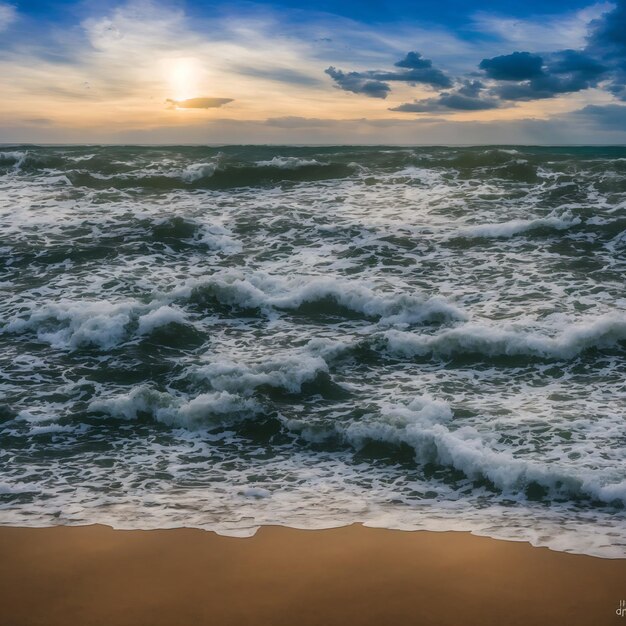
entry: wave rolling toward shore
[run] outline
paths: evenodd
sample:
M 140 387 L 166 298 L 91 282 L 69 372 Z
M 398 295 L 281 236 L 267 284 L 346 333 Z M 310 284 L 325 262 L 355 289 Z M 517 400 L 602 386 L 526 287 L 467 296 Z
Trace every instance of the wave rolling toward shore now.
M 0 514 L 3 524 L 26 525 L 104 523 L 120 528 L 200 527 L 232 535 L 251 535 L 262 524 L 320 528 L 354 523 L 401 529 L 467 530 L 494 537 L 523 539 L 560 550 L 612 557 L 626 554 L 624 434 L 626 347 L 626 150 L 622 148 L 489 148 L 49 147 L 15 146 L 0 149 L 1 288 L 0 329 L 2 381 Z

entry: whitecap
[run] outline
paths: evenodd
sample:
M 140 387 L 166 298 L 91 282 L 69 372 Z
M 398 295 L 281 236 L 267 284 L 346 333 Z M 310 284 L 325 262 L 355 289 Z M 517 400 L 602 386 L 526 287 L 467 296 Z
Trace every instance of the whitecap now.
M 418 293 L 390 292 L 376 291 L 359 282 L 329 277 L 316 277 L 300 276 L 288 279 L 257 273 L 250 275 L 228 270 L 203 279 L 194 279 L 169 294 L 173 298 L 190 298 L 194 293 L 208 291 L 222 303 L 243 308 L 271 308 L 281 310 L 297 310 L 305 304 L 312 304 L 330 300 L 339 306 L 370 318 L 378 318 L 383 324 L 409 324 L 438 319 L 466 320 L 466 315 L 460 308 L 440 296 L 426 297 Z
M 290 157 L 276 156 L 269 160 L 265 160 L 257 161 L 256 164 L 259 167 L 274 167 L 282 169 L 296 169 L 309 166 L 320 165 L 323 164 L 314 159 L 306 159 L 295 157 Z
M 191 400 L 156 390 L 146 384 L 132 388 L 129 392 L 93 400 L 89 405 L 89 411 L 93 413 L 103 413 L 119 419 L 130 420 L 137 419 L 141 413 L 150 414 L 155 420 L 171 426 L 190 429 L 215 427 L 234 423 L 254 416 L 263 410 L 255 400 L 224 391 L 200 394 Z
M 469 226 L 456 231 L 452 236 L 469 239 L 480 238 L 509 238 L 515 235 L 539 229 L 544 229 L 565 230 L 581 223 L 581 219 L 572 215 L 571 211 L 566 211 L 559 215 L 554 213 L 544 218 L 538 218 L 529 220 L 519 219 L 504 222 Z
M 171 324 L 188 324 L 189 322 L 185 313 L 177 307 L 168 305 L 164 305 L 139 317 L 138 324 L 138 334 L 147 334 L 152 332 L 156 329 Z
M 590 348 L 606 348 L 626 339 L 626 314 L 614 313 L 595 318 L 588 318 L 567 327 L 557 335 L 551 336 L 542 333 L 475 323 L 470 323 L 446 330 L 434 335 L 410 333 L 392 329 L 385 333 L 387 348 L 392 353 L 405 356 L 424 356 L 430 354 L 437 356 L 448 356 L 454 354 L 480 354 L 488 356 L 507 355 L 521 355 L 557 359 L 570 359 Z

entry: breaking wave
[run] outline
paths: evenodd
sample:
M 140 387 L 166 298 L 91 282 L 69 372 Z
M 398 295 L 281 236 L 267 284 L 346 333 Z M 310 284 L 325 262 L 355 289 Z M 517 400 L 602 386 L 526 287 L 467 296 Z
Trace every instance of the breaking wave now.
M 32 307 L 28 313 L 10 320 L 2 329 L 3 333 L 14 334 L 34 333 L 38 340 L 55 348 L 65 350 L 74 350 L 86 347 L 94 347 L 104 351 L 109 350 L 130 339 L 134 328 L 140 335 L 145 335 L 170 324 L 187 325 L 191 324 L 184 312 L 178 308 L 167 305 L 158 306 L 158 302 L 150 306 L 131 300 L 114 303 L 94 300 L 73 301 L 62 300 L 39 307 Z
M 382 404 L 378 413 L 364 416 L 362 420 L 323 428 L 312 428 L 304 421 L 295 419 L 281 420 L 284 427 L 315 446 L 335 436 L 357 451 L 372 442 L 411 447 L 416 463 L 421 466 L 432 464 L 455 469 L 471 480 L 486 480 L 504 494 L 525 497 L 529 489 L 539 487 L 552 497 L 588 498 L 620 507 L 626 504 L 626 480 L 616 483 L 607 482 L 600 472 L 582 474 L 571 468 L 517 458 L 509 451 L 490 447 L 483 435 L 471 426 L 454 426 L 454 414 L 448 403 L 425 396 L 417 396 L 406 405 Z M 318 363 L 302 371 L 302 377 L 288 375 L 289 368 L 267 363 L 258 373 L 237 366 L 222 364 L 205 368 L 203 372 L 221 390 L 201 394 L 190 400 L 142 386 L 133 389 L 128 393 L 93 401 L 89 407 L 90 411 L 125 420 L 134 420 L 144 413 L 173 428 L 208 429 L 230 427 L 242 421 L 265 415 L 265 410 L 250 394 L 258 385 L 277 384 L 291 391 L 299 390 L 303 382 L 326 365 Z
M 389 324 L 405 323 L 409 324 L 432 320 L 466 319 L 466 315 L 460 308 L 440 297 L 429 298 L 416 294 L 380 292 L 354 281 L 320 277 L 298 277 L 291 280 L 258 273 L 247 276 L 238 272 L 227 272 L 202 279 L 193 280 L 169 294 L 171 298 L 199 302 L 211 297 L 223 304 L 242 309 L 270 309 L 328 314 L 341 316 L 351 312 Z
M 512 237 L 518 234 L 539 230 L 554 230 L 559 231 L 567 229 L 580 224 L 582 220 L 578 217 L 573 216 L 571 212 L 567 211 L 560 215 L 555 214 L 544 218 L 539 218 L 531 220 L 525 220 L 519 219 L 500 223 L 476 225 L 461 229 L 454 234 L 457 237 L 468 239 L 487 238 L 505 238 Z
M 463 325 L 456 328 L 445 330 L 435 335 L 419 335 L 393 329 L 386 332 L 387 349 L 393 353 L 404 356 L 450 356 L 456 354 L 478 354 L 486 356 L 527 356 L 551 359 L 572 359 L 588 349 L 613 347 L 626 340 L 626 315 L 616 313 L 586 320 L 569 326 L 555 336 L 547 336 L 543 333 L 506 329 L 473 323 Z
M 202 394 L 190 400 L 185 400 L 153 389 L 148 386 L 140 386 L 127 393 L 106 399 L 96 399 L 89 404 L 89 411 L 96 413 L 104 413 L 116 418 L 128 420 L 136 419 L 142 414 L 148 414 L 158 421 L 171 426 L 191 429 L 230 425 L 238 421 L 252 417 L 262 411 L 255 400 L 238 396 L 225 391 Z
M 577 497 L 588 497 L 608 503 L 626 504 L 626 480 L 616 483 L 605 483 L 600 474 L 585 476 L 566 468 L 517 458 L 508 451 L 491 449 L 477 430 L 468 426 L 462 426 L 452 429 L 453 413 L 448 403 L 426 397 L 417 397 L 407 405 L 388 405 L 383 407 L 380 420 L 366 419 L 339 430 L 345 440 L 357 448 L 361 448 L 367 440 L 396 444 L 407 444 L 413 449 L 416 461 L 421 464 L 431 463 L 451 467 L 460 471 L 470 479 L 486 479 L 505 493 L 523 493 L 535 483 L 547 489 L 554 495 L 559 493 Z
M 30 525 L 102 523 L 135 528 L 193 526 L 246 536 L 265 523 L 315 527 L 361 522 L 385 527 L 470 530 L 576 552 L 623 558 L 626 550 L 625 500 L 626 478 L 623 465 L 626 346 L 624 274 L 626 211 L 626 148 L 449 147 L 405 148 L 358 146 L 14 146 L 0 147 L 0 264 L 0 393 L 0 511 L 3 523 Z

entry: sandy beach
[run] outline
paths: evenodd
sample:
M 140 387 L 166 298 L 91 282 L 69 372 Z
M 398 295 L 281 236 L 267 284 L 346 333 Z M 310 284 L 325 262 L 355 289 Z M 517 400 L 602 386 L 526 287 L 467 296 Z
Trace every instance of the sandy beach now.
M 231 538 L 200 530 L 121 531 L 101 526 L 0 529 L 0 623 L 5 626 L 179 626 L 209 624 L 223 626 L 335 626 L 493 624 L 596 626 L 622 623 L 615 610 L 626 596 L 626 560 L 611 560 L 556 552 L 522 543 L 494 540 L 463 533 L 403 532 L 354 526 L 330 530 L 310 531 L 265 526 L 252 538 Z

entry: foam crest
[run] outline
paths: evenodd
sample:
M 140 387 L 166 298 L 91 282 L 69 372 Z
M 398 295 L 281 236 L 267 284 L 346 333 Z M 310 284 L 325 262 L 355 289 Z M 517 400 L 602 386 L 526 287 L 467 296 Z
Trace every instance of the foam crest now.
M 517 219 L 500 223 L 484 224 L 464 228 L 457 231 L 453 236 L 467 239 L 482 238 L 508 238 L 518 234 L 540 229 L 564 230 L 580 224 L 581 219 L 572 215 L 571 211 L 565 211 L 561 215 L 553 214 L 547 217 L 530 220 Z
M 169 243 L 170 240 L 178 240 L 202 244 L 213 250 L 220 251 L 227 254 L 231 254 L 241 251 L 241 244 L 233 236 L 230 230 L 218 224 L 207 224 L 197 219 L 186 218 L 170 215 L 147 221 L 153 238 Z
M 158 391 L 146 385 L 141 385 L 130 390 L 129 392 L 106 398 L 100 398 L 90 402 L 89 411 L 93 413 L 102 413 L 118 419 L 135 420 L 142 414 L 148 414 L 155 420 L 173 427 L 178 427 L 194 430 L 200 428 L 213 428 L 232 424 L 260 413 L 262 409 L 255 400 L 223 391 L 201 394 L 189 400 Z
M 138 324 L 138 334 L 148 334 L 159 328 L 172 324 L 188 324 L 189 322 L 185 313 L 177 307 L 168 305 L 164 305 L 139 317 Z
M 187 166 L 182 170 L 181 177 L 185 182 L 192 183 L 202 179 L 212 177 L 218 167 L 218 162 L 205 162 L 203 163 L 194 163 Z
M 103 523 L 135 528 L 190 526 L 247 536 L 264 523 L 314 527 L 361 522 L 385 527 L 471 530 L 572 551 L 622 557 L 626 554 L 626 524 L 618 504 L 625 502 L 626 478 L 623 461 L 626 346 L 623 254 L 626 241 L 626 148 L 429 148 L 210 146 L 0 146 L 0 246 L 3 262 L 0 307 L 0 435 L 3 445 L 0 509 L 7 524 L 28 525 Z
M 2 151 L 0 154 L 0 167 L 7 166 L 12 166 L 12 171 L 18 172 L 26 159 L 28 158 L 28 153 L 24 151 Z
M 208 225 L 202 227 L 200 231 L 199 242 L 205 245 L 210 249 L 220 251 L 226 254 L 235 254 L 242 251 L 242 245 L 238 240 L 234 238 L 231 231 L 219 225 Z
M 315 159 L 306 159 L 295 157 L 276 156 L 269 160 L 256 161 L 256 165 L 260 167 L 274 167 L 282 169 L 297 169 L 303 167 L 309 166 L 324 165 Z
M 597 318 L 593 318 L 567 327 L 559 334 L 553 337 L 547 336 L 542 333 L 499 328 L 480 324 L 470 323 L 432 335 L 421 335 L 391 329 L 385 333 L 387 348 L 390 352 L 404 356 L 447 356 L 455 354 L 479 354 L 487 356 L 522 355 L 553 359 L 572 359 L 584 351 L 593 348 L 607 348 L 626 340 L 626 314 L 610 314 Z
M 309 354 L 323 358 L 325 362 L 330 363 L 351 353 L 361 345 L 367 345 L 367 341 L 360 342 L 340 340 L 336 340 L 318 337 L 309 341 L 306 345 L 306 349 Z
M 160 305 L 158 300 L 147 306 L 134 300 L 129 300 L 115 303 L 97 300 L 86 300 L 76 301 L 62 300 L 38 307 L 32 306 L 25 317 L 16 316 L 3 327 L 1 332 L 15 334 L 34 333 L 40 341 L 48 344 L 54 348 L 64 350 L 75 350 L 82 347 L 95 347 L 101 350 L 108 350 L 129 339 L 135 329 L 139 335 L 149 334 L 158 328 L 174 323 L 179 324 L 192 325 L 183 311 L 177 307 L 170 305 Z
M 430 463 L 455 468 L 471 479 L 487 479 L 506 494 L 523 494 L 534 482 L 553 493 L 562 493 L 576 497 L 588 497 L 612 504 L 616 502 L 626 505 L 626 480 L 616 484 L 605 484 L 598 472 L 580 476 L 576 471 L 554 464 L 546 465 L 534 460 L 517 458 L 507 450 L 497 450 L 490 447 L 476 429 L 470 426 L 451 427 L 454 423 L 452 410 L 446 402 L 426 396 L 418 396 L 407 405 L 382 404 L 379 416 L 336 428 L 345 441 L 359 450 L 369 440 L 397 445 L 407 444 L 414 450 L 416 462 L 423 464 Z
M 0 164 L 10 163 L 9 164 L 18 162 L 23 159 L 27 156 L 27 152 L 19 151 L 2 151 L 0 154 Z
M 321 374 L 328 374 L 328 366 L 324 358 L 302 354 L 287 354 L 278 359 L 272 359 L 250 366 L 229 361 L 219 361 L 202 366 L 195 370 L 195 375 L 209 381 L 213 389 L 248 394 L 258 387 L 265 386 L 282 389 L 291 393 L 299 393 L 305 383 L 312 382 Z
M 299 277 L 292 279 L 283 279 L 258 273 L 248 277 L 238 272 L 225 272 L 205 279 L 192 281 L 170 293 L 173 298 L 192 298 L 195 294 L 209 293 L 224 304 L 241 308 L 260 309 L 297 310 L 307 305 L 322 305 L 329 302 L 338 307 L 389 324 L 407 324 L 433 320 L 466 319 L 464 312 L 441 297 L 426 298 L 417 294 L 376 291 L 358 282 L 326 277 Z M 341 314 L 340 309 L 330 312 Z
M 49 303 L 39 307 L 32 307 L 27 318 L 14 318 L 4 327 L 3 332 L 19 334 L 27 332 L 34 332 L 39 340 L 55 348 L 72 350 L 84 346 L 94 346 L 104 350 L 111 348 L 120 343 L 124 338 L 134 310 L 137 306 L 135 302 L 129 301 L 118 303 L 111 303 L 104 301 L 74 301 L 62 300 L 56 303 Z
M 283 296 L 279 295 L 273 297 L 271 303 L 275 308 L 298 309 L 304 304 L 318 302 L 328 299 L 335 301 L 338 305 L 371 318 L 378 318 L 388 324 L 421 322 L 430 319 L 464 319 L 465 315 L 460 309 L 439 297 L 426 299 L 419 295 L 400 293 L 383 294 L 375 292 L 368 287 L 336 279 L 322 278 L 310 280 L 303 285 L 298 285 Z

